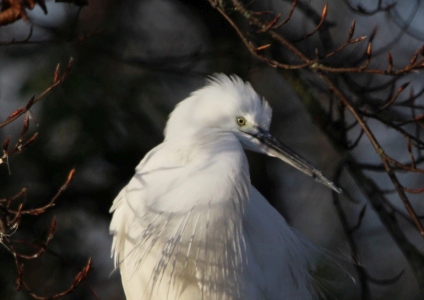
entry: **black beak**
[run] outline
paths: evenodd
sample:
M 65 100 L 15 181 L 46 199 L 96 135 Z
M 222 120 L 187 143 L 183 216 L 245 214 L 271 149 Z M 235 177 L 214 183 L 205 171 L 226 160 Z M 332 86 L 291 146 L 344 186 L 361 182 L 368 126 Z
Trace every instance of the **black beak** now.
M 261 145 L 265 147 L 265 151 L 268 155 L 273 156 L 280 159 L 313 178 L 317 181 L 325 185 L 340 194 L 343 191 L 338 187 L 331 181 L 323 175 L 321 171 L 317 169 L 314 165 L 302 157 L 282 143 L 272 136 L 268 131 L 258 128 L 258 133 L 254 135 L 246 131 L 246 133 L 257 139 Z

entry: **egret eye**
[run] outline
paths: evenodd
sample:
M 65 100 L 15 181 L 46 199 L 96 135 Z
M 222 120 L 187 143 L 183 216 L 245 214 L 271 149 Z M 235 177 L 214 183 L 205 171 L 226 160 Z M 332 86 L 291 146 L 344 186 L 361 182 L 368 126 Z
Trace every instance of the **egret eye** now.
M 246 125 L 247 122 L 245 118 L 243 117 L 238 117 L 236 121 L 238 122 L 236 123 L 240 126 L 242 126 Z

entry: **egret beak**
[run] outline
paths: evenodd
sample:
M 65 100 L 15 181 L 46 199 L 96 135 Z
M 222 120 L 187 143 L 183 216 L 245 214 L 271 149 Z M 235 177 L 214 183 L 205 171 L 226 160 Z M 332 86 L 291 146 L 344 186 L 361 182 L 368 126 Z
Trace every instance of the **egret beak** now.
M 315 166 L 286 146 L 275 138 L 267 131 L 257 127 L 258 131 L 254 134 L 244 131 L 259 141 L 259 145 L 266 154 L 280 159 L 285 162 L 313 178 L 317 181 L 325 185 L 340 194 L 343 191 L 338 187 L 331 181 L 323 175 L 321 171 L 316 168 Z

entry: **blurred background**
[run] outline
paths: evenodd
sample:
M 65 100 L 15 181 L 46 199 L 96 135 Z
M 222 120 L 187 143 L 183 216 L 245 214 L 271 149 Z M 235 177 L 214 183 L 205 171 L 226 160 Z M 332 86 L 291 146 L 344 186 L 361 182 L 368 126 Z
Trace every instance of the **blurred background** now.
M 36 242 L 46 234 L 54 215 L 57 219 L 57 230 L 48 248 L 60 257 L 48 253 L 26 263 L 23 278 L 37 294 L 48 296 L 68 288 L 77 272 L 92 258 L 92 270 L 82 284 L 64 299 L 97 299 L 124 299 L 118 271 L 114 271 L 110 254 L 111 238 L 108 231 L 110 216 L 108 211 L 115 196 L 134 174 L 134 169 L 145 153 L 162 141 L 167 117 L 176 104 L 205 83 L 205 77 L 214 73 L 236 74 L 252 83 L 253 87 L 270 102 L 273 109 L 272 133 L 286 144 L 309 160 L 331 177 L 344 157 L 324 134 L 299 98 L 291 76 L 302 79 L 309 92 L 328 106 L 331 93 L 314 74 L 303 71 L 288 75 L 253 58 L 226 20 L 205 0 L 123 0 L 90 0 L 83 7 L 84 1 L 55 2 L 46 0 L 46 15 L 40 4 L 27 11 L 28 18 L 0 27 L 0 120 L 4 120 L 16 109 L 25 105 L 32 96 L 41 94 L 52 82 L 54 72 L 59 62 L 63 72 L 70 58 L 74 59 L 72 70 L 63 82 L 32 107 L 29 134 L 39 131 L 38 139 L 22 153 L 11 156 L 6 164 L 0 165 L 0 198 L 10 197 L 27 185 L 28 189 L 24 202 L 28 208 L 47 204 L 63 183 L 72 167 L 77 169 L 72 183 L 56 202 L 56 206 L 40 216 L 29 216 L 22 219 L 15 237 Z M 348 263 L 350 255 L 349 245 L 329 190 L 288 166 L 271 158 L 248 153 L 253 183 L 293 226 L 320 247 L 340 258 L 341 271 L 324 272 L 324 293 L 328 299 L 361 299 L 361 289 L 355 269 Z M 309 53 L 343 43 L 346 39 L 352 20 L 356 19 L 355 37 L 374 35 L 373 48 L 376 53 L 375 65 L 386 63 L 386 51 L 390 50 L 398 67 L 406 63 L 423 42 L 424 8 L 420 1 L 317 1 L 300 1 L 292 19 L 281 31 L 289 40 L 295 40 L 310 32 L 325 3 L 329 5 L 325 32 L 328 36 L 313 37 L 298 44 L 299 48 Z M 360 228 L 353 234 L 361 263 L 371 277 L 384 282 L 368 282 L 372 299 L 421 299 L 419 287 L 407 261 L 372 209 L 368 206 Z M 25 291 L 15 292 L 16 270 L 13 256 L 0 244 L 0 299 L 32 299 Z M 348 174 L 344 171 L 339 180 L 355 201 L 342 200 L 347 222 L 354 226 L 366 201 Z M 386 150 L 401 160 L 409 158 L 404 141 L 380 124 L 370 122 L 375 134 Z M 362 139 L 351 154 L 363 163 L 379 163 L 379 158 L 366 139 Z M 257 10 L 288 13 L 292 1 L 268 0 L 255 3 Z M 364 43 L 348 47 L 333 63 L 352 62 L 362 57 L 366 47 Z M 423 251 L 424 241 L 417 231 L 405 220 L 398 221 L 410 242 Z M 10 135 L 15 143 L 22 129 L 22 118 L 0 129 L 0 142 Z M 351 89 L 384 85 L 384 79 L 359 74 L 356 78 L 358 85 Z M 423 89 L 422 72 L 408 75 L 416 91 Z M 388 176 L 369 173 L 382 189 L 390 189 Z M 423 196 L 410 197 L 417 214 L 424 214 Z M 410 185 L 422 185 L 423 177 L 405 175 L 402 179 Z M 290 62 L 291 58 L 280 48 L 278 53 Z M 354 141 L 360 130 L 352 130 L 350 138 Z M 397 196 L 393 195 L 393 202 L 402 206 Z M 370 13 L 378 8 L 379 2 L 386 8 Z M 373 95 L 377 99 L 385 93 L 380 92 Z

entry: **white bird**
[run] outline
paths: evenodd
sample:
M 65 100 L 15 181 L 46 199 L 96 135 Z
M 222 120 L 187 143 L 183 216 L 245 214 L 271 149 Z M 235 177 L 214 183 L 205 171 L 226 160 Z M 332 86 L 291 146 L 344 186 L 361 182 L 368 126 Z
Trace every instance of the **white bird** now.
M 311 164 L 279 142 L 268 133 L 272 112 L 270 106 L 246 83 L 236 76 L 229 77 L 220 74 L 211 77 L 206 86 L 194 92 L 179 104 L 171 114 L 167 123 L 164 141 L 147 154 L 137 167 L 135 175 L 117 196 L 110 211 L 114 214 L 109 228 L 113 236 L 112 254 L 120 270 L 124 289 L 127 299 L 269 299 L 316 299 L 310 272 L 314 270 L 315 264 L 311 256 L 311 244 L 290 227 L 283 218 L 251 184 L 248 164 L 243 148 L 279 158 L 338 192 L 338 188 Z

